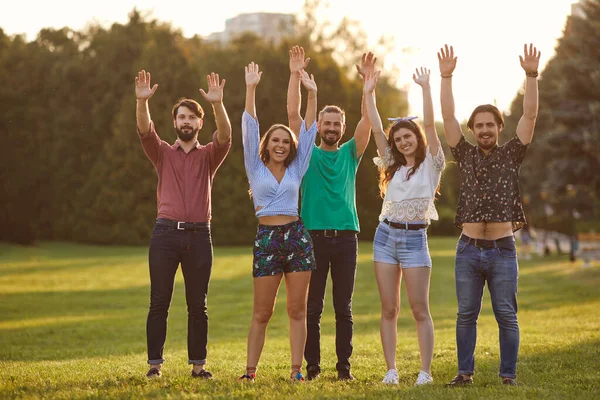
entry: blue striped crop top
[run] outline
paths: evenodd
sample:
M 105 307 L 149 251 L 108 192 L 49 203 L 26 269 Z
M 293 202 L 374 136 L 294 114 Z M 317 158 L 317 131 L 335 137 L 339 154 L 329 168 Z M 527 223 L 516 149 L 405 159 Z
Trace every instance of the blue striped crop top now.
M 273 216 L 277 215 L 298 216 L 299 188 L 303 177 L 308 167 L 317 131 L 316 120 L 307 131 L 304 121 L 302 125 L 298 140 L 297 154 L 294 160 L 289 164 L 280 183 L 263 162 L 259 156 L 260 136 L 259 124 L 251 115 L 244 111 L 242 118 L 242 137 L 244 152 L 244 160 L 246 172 L 249 180 L 255 209 L 262 207 L 259 211 L 255 211 L 256 217 Z

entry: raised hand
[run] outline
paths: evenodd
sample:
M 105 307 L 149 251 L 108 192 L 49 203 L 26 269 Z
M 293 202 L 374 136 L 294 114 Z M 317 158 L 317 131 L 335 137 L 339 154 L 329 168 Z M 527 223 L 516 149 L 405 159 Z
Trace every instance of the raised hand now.
M 424 87 L 429 86 L 430 70 L 424 67 L 419 68 L 421 69 L 417 68 L 415 69 L 415 73 L 413 73 L 413 79 L 419 86 Z
M 158 85 L 156 83 L 151 89 L 150 87 L 151 77 L 150 72 L 146 72 L 145 70 L 138 71 L 138 75 L 135 79 L 135 88 L 136 98 L 140 100 L 146 100 L 152 97 L 157 89 Z
M 519 56 L 520 62 L 522 67 L 526 73 L 537 73 L 538 71 L 539 61 L 541 53 L 537 49 L 533 44 L 529 44 L 529 50 L 526 43 L 524 46 L 524 56 Z
M 363 53 L 360 65 L 355 63 L 355 67 L 364 80 L 368 73 L 375 73 L 375 64 L 377 59 L 372 52 L 367 53 Z
M 254 63 L 255 62 L 251 62 L 248 66 L 245 67 L 245 76 L 246 86 L 257 86 L 260 80 L 262 75 L 262 71 L 259 72 L 259 65 Z
M 437 55 L 438 55 L 439 64 L 440 72 L 442 76 L 451 76 L 456 66 L 457 59 L 454 55 L 453 46 L 448 47 L 447 43 L 444 48 L 441 48 Z
M 310 57 L 305 59 L 305 52 L 303 48 L 296 45 L 292 47 L 289 51 L 289 61 L 290 73 L 292 74 L 296 73 L 301 70 L 305 69 L 308 65 L 310 61 Z
M 366 93 L 370 93 L 374 92 L 375 88 L 376 88 L 381 71 L 379 70 L 380 71 L 372 72 L 374 71 L 369 71 L 364 78 L 363 92 Z
M 226 82 L 224 78 L 220 83 L 219 75 L 213 72 L 209 75 L 207 75 L 208 93 L 201 89 L 199 90 L 204 99 L 212 103 L 217 103 L 222 102 L 223 98 L 223 89 Z
M 301 82 L 306 89 L 310 92 L 317 92 L 317 85 L 314 79 L 314 75 L 309 75 L 305 70 L 301 70 L 297 72 L 301 81 Z

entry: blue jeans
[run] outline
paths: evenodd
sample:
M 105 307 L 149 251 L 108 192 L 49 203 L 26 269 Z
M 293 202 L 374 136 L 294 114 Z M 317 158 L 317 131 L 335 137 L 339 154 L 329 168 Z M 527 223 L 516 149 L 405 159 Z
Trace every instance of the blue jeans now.
M 510 240 L 504 239 L 502 246 L 489 248 L 476 246 L 459 239 L 456 251 L 455 268 L 456 293 L 458 301 L 458 313 L 456 329 L 457 352 L 458 358 L 458 374 L 472 375 L 474 370 L 474 355 L 477 333 L 477 322 L 481 307 L 484 287 L 486 280 L 490 294 L 493 311 L 499 327 L 500 361 L 500 377 L 515 378 L 520 338 L 517 317 L 517 293 L 518 267 L 514 237 Z
M 182 268 L 188 312 L 188 364 L 206 364 L 208 323 L 207 306 L 207 295 L 212 266 L 213 256 L 212 244 L 209 224 L 197 231 L 183 230 L 178 230 L 172 227 L 155 224 L 150 244 L 149 255 L 149 264 L 151 288 L 150 305 L 146 326 L 147 336 L 148 358 L 149 364 L 159 364 L 164 362 L 163 353 L 167 329 L 167 318 L 173 292 L 176 272 L 180 263 Z
M 320 322 L 323 311 L 326 285 L 329 270 L 331 270 L 333 301 L 336 323 L 336 353 L 338 361 L 335 368 L 339 371 L 346 371 L 350 369 L 350 359 L 353 349 L 352 341 L 353 333 L 352 300 L 356 271 L 358 243 L 356 234 L 337 237 L 327 237 L 316 235 L 310 231 L 313 243 L 317 269 L 312 272 L 307 303 L 307 336 L 304 355 L 308 366 L 318 367 L 320 370 Z

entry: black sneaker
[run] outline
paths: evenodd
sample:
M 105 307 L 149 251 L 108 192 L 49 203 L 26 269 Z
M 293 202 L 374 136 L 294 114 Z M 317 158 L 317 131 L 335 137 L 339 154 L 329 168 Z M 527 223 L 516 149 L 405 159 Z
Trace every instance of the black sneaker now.
M 311 365 L 313 366 L 307 366 L 306 370 L 307 372 L 306 379 L 310 381 L 313 380 L 317 379 L 319 376 L 321 371 L 319 366 Z
M 356 378 L 351 374 L 350 370 L 341 370 L 343 371 L 338 371 L 338 380 L 341 381 L 352 381 Z
M 202 370 L 196 373 L 196 372 L 192 370 L 192 377 L 196 378 L 205 379 L 212 379 L 212 374 L 208 371 L 204 369 L 202 369 Z
M 147 372 L 146 376 L 148 379 L 152 379 L 161 377 L 162 374 L 160 369 L 158 368 L 153 367 Z
M 445 387 L 455 387 L 469 385 L 473 383 L 473 379 L 472 376 L 459 374 L 455 376 L 451 382 L 446 384 Z

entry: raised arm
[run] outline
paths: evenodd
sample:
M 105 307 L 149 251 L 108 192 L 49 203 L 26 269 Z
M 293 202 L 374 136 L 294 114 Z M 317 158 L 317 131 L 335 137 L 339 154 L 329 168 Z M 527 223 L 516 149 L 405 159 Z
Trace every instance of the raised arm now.
M 256 120 L 257 118 L 256 114 L 255 99 L 255 95 L 256 87 L 258 84 L 262 75 L 262 71 L 259 73 L 259 65 L 252 62 L 247 66 L 245 68 L 246 96 L 245 103 L 245 111 Z
M 215 117 L 217 129 L 217 140 L 220 146 L 226 143 L 230 140 L 232 130 L 230 121 L 223 103 L 223 90 L 226 80 L 219 81 L 219 75 L 213 72 L 209 75 L 207 75 L 208 93 L 201 89 L 199 90 L 204 99 L 211 103 Z
M 526 74 L 526 78 L 525 91 L 523 101 L 523 114 L 519 121 L 516 129 L 516 133 L 518 137 L 523 144 L 529 144 L 533 137 L 536 119 L 538 114 L 538 84 L 537 80 L 539 61 L 541 53 L 530 43 L 529 48 L 524 44 L 524 57 L 519 56 L 521 65 Z
M 308 93 L 305 121 L 306 129 L 308 130 L 316 120 L 317 106 L 317 87 L 316 83 L 312 74 L 309 76 L 307 72 L 301 69 L 298 73 L 300 79 L 304 87 L 307 89 Z
M 376 107 L 375 90 L 381 71 L 374 72 L 376 73 L 370 72 L 365 76 L 363 88 L 363 96 L 365 100 L 365 110 L 372 127 L 374 138 L 377 146 L 377 150 L 380 157 L 385 157 L 388 144 L 384 131 L 382 122 Z
M 290 76 L 287 95 L 287 109 L 289 128 L 297 135 L 299 135 L 302 122 L 302 119 L 300 114 L 301 102 L 300 79 L 299 71 L 300 71 L 306 68 L 311 58 L 304 58 L 305 54 L 304 49 L 296 45 L 289 50 L 289 58 Z
M 366 111 L 366 101 L 364 91 L 361 100 L 361 119 L 358 123 L 354 135 L 358 157 L 362 156 L 368 144 L 371 133 L 371 122 Z M 377 59 L 372 52 L 362 54 L 360 65 L 355 63 L 357 70 L 363 79 L 363 85 L 366 75 L 375 73 L 375 64 Z
M 419 69 L 415 69 L 415 73 L 413 75 L 413 80 L 422 88 L 423 106 L 423 123 L 426 137 L 430 150 L 432 156 L 435 157 L 437 155 L 440 146 L 435 126 L 433 106 L 430 82 L 430 71 L 426 68 L 422 67 Z
M 136 107 L 136 120 L 138 129 L 141 134 L 144 135 L 148 133 L 150 129 L 150 121 L 151 121 L 148 104 L 148 101 L 153 95 L 157 89 L 158 85 L 156 83 L 152 88 L 150 87 L 151 79 L 150 73 L 143 70 L 138 72 L 138 75 L 135 79 Z
M 463 134 L 459 123 L 455 115 L 455 106 L 452 85 L 452 75 L 456 65 L 457 59 L 454 55 L 452 46 L 445 45 L 445 48 L 441 48 L 438 54 L 439 66 L 441 74 L 441 107 L 445 133 L 447 142 L 450 147 L 455 147 L 459 142 Z
M 298 72 L 302 85 L 307 89 L 308 93 L 306 112 L 304 123 L 300 127 L 300 132 L 298 136 L 297 157 L 292 162 L 293 167 L 297 174 L 301 179 L 307 171 L 314 146 L 315 139 L 317 131 L 316 119 L 317 107 L 317 86 L 313 75 L 309 76 L 306 71 L 302 70 Z
M 252 61 L 245 69 L 246 94 L 245 111 L 242 117 L 242 141 L 243 147 L 245 168 L 249 179 L 253 179 L 257 170 L 262 163 L 259 153 L 259 146 L 260 140 L 259 125 L 257 120 L 255 102 L 255 91 L 262 74 L 259 70 L 259 66 Z

